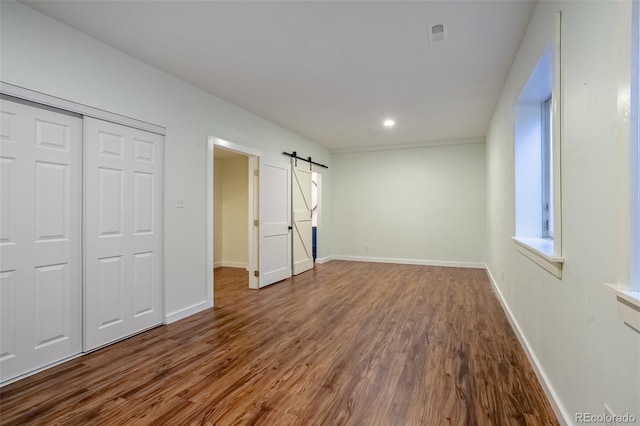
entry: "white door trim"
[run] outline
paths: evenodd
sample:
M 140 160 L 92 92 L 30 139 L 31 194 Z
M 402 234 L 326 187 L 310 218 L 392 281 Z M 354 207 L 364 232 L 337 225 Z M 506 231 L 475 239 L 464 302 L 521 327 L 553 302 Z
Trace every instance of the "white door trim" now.
M 157 134 L 162 136 L 166 136 L 166 129 L 163 127 L 100 109 L 91 107 L 83 104 L 67 100 L 0 81 L 0 93 L 47 106 L 56 108 L 94 118 Z
M 214 213 L 214 150 L 216 146 L 249 156 L 249 170 L 250 176 L 256 168 L 258 162 L 257 160 L 260 156 L 260 151 L 253 148 L 232 142 L 213 136 L 207 136 L 207 143 L 206 166 L 206 192 L 205 196 L 206 202 L 206 261 L 207 269 L 206 274 L 207 304 L 208 308 L 214 305 L 214 283 L 213 285 L 214 255 L 213 251 L 214 243 L 214 221 L 213 217 Z M 253 276 L 252 271 L 258 270 L 257 243 L 254 238 L 256 234 L 253 230 L 253 217 L 256 210 L 255 201 L 255 196 L 254 179 L 249 179 L 249 186 L 249 252 L 248 264 L 249 274 L 249 288 L 258 288 L 258 278 Z
M 260 151 L 253 148 L 225 140 L 217 137 L 209 136 L 210 140 L 212 138 L 214 142 L 213 142 L 215 146 L 221 147 L 232 151 L 250 156 L 260 157 Z
M 205 187 L 206 211 L 205 219 L 206 221 L 206 238 L 205 244 L 206 248 L 205 252 L 206 260 L 205 264 L 207 269 L 205 274 L 206 280 L 205 284 L 207 299 L 205 309 L 214 306 L 214 285 L 213 281 L 214 271 L 214 256 L 213 252 L 214 242 L 213 238 L 214 222 L 214 186 L 213 182 L 214 178 L 214 154 L 215 138 L 209 135 L 207 139 L 206 164 L 206 183 Z

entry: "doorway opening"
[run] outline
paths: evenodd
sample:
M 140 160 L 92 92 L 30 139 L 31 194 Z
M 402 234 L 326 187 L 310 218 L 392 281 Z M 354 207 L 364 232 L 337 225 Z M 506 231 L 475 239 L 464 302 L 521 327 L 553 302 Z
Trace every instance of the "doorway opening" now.
M 239 268 L 249 271 L 248 264 L 249 252 L 248 248 L 249 238 L 248 220 L 249 214 L 249 195 L 248 156 L 220 148 L 215 146 L 214 151 L 214 268 L 224 267 Z
M 311 193 L 312 205 L 312 251 L 313 263 L 316 263 L 318 256 L 318 237 L 317 239 L 318 231 L 319 217 L 321 213 L 321 205 L 320 201 L 321 195 L 321 182 L 322 174 L 313 171 L 312 176 L 312 189 Z
M 254 274 L 258 269 L 258 229 L 255 225 L 258 217 L 258 182 L 257 173 L 259 162 L 259 152 L 254 149 L 213 137 L 208 138 L 208 151 L 207 220 L 208 224 L 207 253 L 208 275 L 210 290 L 208 297 L 212 306 L 214 302 L 214 268 L 220 267 L 241 269 L 246 275 L 249 288 L 258 288 L 258 277 Z

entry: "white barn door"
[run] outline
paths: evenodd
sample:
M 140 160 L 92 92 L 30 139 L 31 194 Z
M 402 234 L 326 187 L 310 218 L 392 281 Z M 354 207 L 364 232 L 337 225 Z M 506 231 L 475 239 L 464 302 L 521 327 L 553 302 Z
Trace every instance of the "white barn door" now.
M 260 179 L 260 214 L 259 229 L 260 237 L 259 288 L 291 277 L 291 240 L 289 232 L 291 207 L 290 200 L 290 165 L 288 161 L 273 163 L 262 163 L 259 171 Z
M 292 245 L 293 255 L 293 275 L 299 274 L 313 268 L 312 243 L 312 206 L 311 202 L 312 184 L 312 171 L 309 163 L 292 159 L 292 191 L 293 225 Z
M 2 98 L 0 104 L 0 381 L 5 381 L 79 353 L 82 348 L 82 276 L 81 240 L 82 226 L 82 121 L 79 117 L 55 110 Z
M 162 320 L 162 170 L 163 138 L 155 134 L 86 117 L 84 123 L 85 162 L 85 177 L 84 280 L 85 350 L 91 350 L 159 324 Z

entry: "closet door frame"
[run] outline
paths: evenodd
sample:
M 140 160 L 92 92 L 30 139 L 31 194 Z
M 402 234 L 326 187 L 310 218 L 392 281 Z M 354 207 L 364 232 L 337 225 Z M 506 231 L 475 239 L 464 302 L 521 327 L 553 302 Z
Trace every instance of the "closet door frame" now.
M 107 111 L 42 93 L 0 81 L 0 93 L 17 98 L 55 108 L 78 114 L 82 116 L 90 117 L 154 133 L 162 136 L 166 136 L 166 129 L 163 127 Z
M 58 109 L 79 115 L 83 117 L 89 117 L 122 125 L 166 137 L 166 131 L 164 127 L 132 118 L 61 98 L 0 81 L 0 94 L 35 103 L 47 107 Z M 162 146 L 163 151 L 161 168 L 162 172 L 160 180 L 162 199 L 159 203 L 162 207 L 160 229 L 161 234 L 159 251 L 163 262 L 159 279 L 161 280 L 161 297 L 162 323 L 166 324 L 165 299 L 166 289 L 164 281 L 165 271 L 164 261 L 165 249 L 165 235 L 164 194 L 164 173 L 165 167 L 164 142 Z M 83 350 L 84 351 L 76 355 L 26 373 L 3 382 L 0 386 L 3 386 L 63 363 L 89 352 Z M 82 285 L 83 293 L 85 285 L 84 280 Z M 83 236 L 84 234 L 84 217 L 83 219 Z M 84 317 L 82 326 L 84 329 Z M 83 334 L 83 346 L 84 344 L 84 332 Z M 84 150 L 84 139 L 83 141 L 83 152 Z M 84 203 L 84 193 L 82 202 Z

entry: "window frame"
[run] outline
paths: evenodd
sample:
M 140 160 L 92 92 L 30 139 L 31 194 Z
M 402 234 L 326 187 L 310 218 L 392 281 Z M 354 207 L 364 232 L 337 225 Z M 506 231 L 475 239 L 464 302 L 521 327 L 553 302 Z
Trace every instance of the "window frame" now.
M 632 33 L 631 42 L 632 50 L 630 84 L 630 121 L 631 161 L 630 170 L 631 180 L 630 203 L 631 225 L 630 270 L 630 290 L 640 293 L 640 1 L 632 1 Z
M 515 102 L 514 111 L 515 189 L 516 227 L 512 238 L 519 252 L 559 279 L 561 278 L 564 260 L 562 253 L 561 144 L 562 126 L 561 102 L 562 98 L 561 75 L 561 32 L 562 12 L 558 11 L 555 17 L 554 33 L 549 43 L 545 46 Z M 538 147 L 529 146 L 526 137 L 527 127 L 537 120 L 535 131 L 539 134 L 534 140 Z M 532 152 L 537 148 L 540 157 L 535 164 L 534 171 L 521 152 Z M 537 117 L 529 115 L 525 110 L 537 104 Z M 535 173 L 540 180 L 536 182 L 526 179 L 527 172 Z M 543 229 L 547 219 L 552 227 L 551 235 Z M 548 134 L 548 148 L 543 152 L 546 143 L 543 134 Z M 543 120 L 546 108 L 549 114 L 549 120 Z M 550 211 L 545 213 L 547 203 Z M 538 83 L 546 81 L 542 86 Z M 532 199 L 538 200 L 532 203 Z
M 542 238 L 550 240 L 554 240 L 554 219 L 553 215 L 554 207 L 553 197 L 554 193 L 553 188 L 553 113 L 552 103 L 553 97 L 551 94 L 545 101 L 541 103 L 541 113 L 542 135 L 541 148 L 542 168 L 541 202 L 542 216 L 541 214 L 542 224 Z

